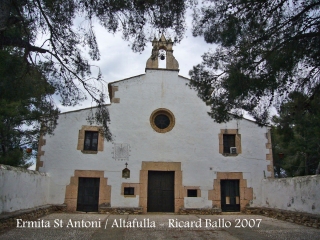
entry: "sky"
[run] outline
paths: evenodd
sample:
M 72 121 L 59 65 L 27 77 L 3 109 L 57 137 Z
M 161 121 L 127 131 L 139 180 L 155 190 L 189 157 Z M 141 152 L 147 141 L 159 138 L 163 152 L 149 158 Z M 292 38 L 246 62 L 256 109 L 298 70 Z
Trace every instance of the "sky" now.
M 93 63 L 100 68 L 103 78 L 106 82 L 111 82 L 138 75 L 145 73 L 146 62 L 151 55 L 152 43 L 150 42 L 142 53 L 134 53 L 129 46 L 130 42 L 124 41 L 121 37 L 121 33 L 113 34 L 108 33 L 102 26 L 96 24 L 94 28 L 101 56 L 99 61 Z M 215 47 L 214 45 L 205 43 L 202 37 L 193 37 L 191 31 L 191 16 L 189 12 L 187 19 L 188 28 L 184 38 L 181 42 L 173 46 L 173 54 L 179 64 L 179 75 L 189 78 L 189 70 L 191 70 L 194 65 L 201 63 L 201 56 L 211 48 Z M 90 98 L 74 107 L 64 107 L 56 100 L 56 104 L 59 108 L 61 112 L 65 112 L 89 107 L 93 104 Z M 155 37 L 160 38 L 160 35 Z

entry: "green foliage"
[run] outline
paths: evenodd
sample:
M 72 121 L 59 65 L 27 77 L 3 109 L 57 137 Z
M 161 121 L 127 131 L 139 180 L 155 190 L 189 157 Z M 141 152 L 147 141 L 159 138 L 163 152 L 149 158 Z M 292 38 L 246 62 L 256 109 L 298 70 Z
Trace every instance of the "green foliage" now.
M 34 154 L 27 154 L 23 148 L 13 148 L 15 149 L 10 149 L 5 155 L 1 155 L 0 158 L 0 164 L 2 164 L 12 166 L 16 166 L 26 168 L 30 167 L 32 164 L 32 162 L 30 162 L 32 156 L 33 158 L 34 156 Z
M 36 152 L 32 154 L 28 154 L 23 150 L 27 146 L 36 150 L 37 141 L 40 133 L 52 133 L 56 123 L 59 111 L 54 106 L 50 97 L 56 91 L 46 80 L 37 66 L 31 66 L 25 62 L 19 53 L 11 51 L 11 52 L 0 50 L 0 75 L 1 76 L 0 87 L 0 163 L 9 165 L 27 167 L 29 166 L 28 161 L 35 156 Z
M 242 110 L 248 111 L 260 125 L 268 123 L 270 106 L 273 105 L 279 110 L 281 103 L 286 100 L 291 92 L 298 92 L 305 93 L 307 97 L 311 98 L 319 93 L 320 53 L 320 1 L 293 0 L 269 1 L 252 0 L 248 1 L 238 0 L 220 0 L 218 1 L 206 1 L 202 8 L 195 10 L 193 20 L 193 36 L 203 36 L 206 42 L 220 45 L 213 51 L 209 51 L 203 55 L 203 62 L 192 69 L 190 73 L 192 79 L 190 86 L 196 89 L 201 97 L 211 108 L 211 114 L 217 122 L 229 121 L 230 117 L 229 112 L 237 116 L 241 116 Z
M 274 154 L 276 158 L 277 166 L 283 168 L 286 172 L 288 176 L 294 176 L 314 174 L 320 161 L 320 96 L 315 96 L 311 101 L 307 95 L 298 92 L 289 93 L 289 101 L 281 105 L 280 110 L 280 115 L 272 118 L 276 125 L 273 132 L 274 137 L 273 141 L 274 149 Z M 282 159 L 278 157 L 279 153 L 283 153 L 284 157 Z

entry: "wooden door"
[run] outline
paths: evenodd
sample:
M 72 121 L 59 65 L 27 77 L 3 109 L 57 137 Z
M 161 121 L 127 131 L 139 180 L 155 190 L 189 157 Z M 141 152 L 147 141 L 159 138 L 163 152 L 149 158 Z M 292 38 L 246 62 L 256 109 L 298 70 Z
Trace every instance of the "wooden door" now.
M 239 185 L 239 180 L 221 180 L 221 205 L 222 211 L 227 212 L 239 212 L 240 210 L 240 204 Z
M 77 211 L 92 212 L 98 212 L 99 196 L 100 178 L 87 178 L 79 177 L 78 191 L 77 206 Z
M 174 212 L 174 171 L 148 171 L 148 189 L 147 210 L 149 212 Z

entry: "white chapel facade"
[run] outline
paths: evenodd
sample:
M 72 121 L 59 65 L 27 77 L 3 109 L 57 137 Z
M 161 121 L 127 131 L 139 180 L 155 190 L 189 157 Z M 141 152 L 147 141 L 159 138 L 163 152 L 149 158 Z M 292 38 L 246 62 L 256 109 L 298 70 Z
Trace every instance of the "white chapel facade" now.
M 109 127 L 114 139 L 110 142 L 106 141 L 99 131 L 100 126 L 90 125 L 86 119 L 91 109 L 84 109 L 60 114 L 57 127 L 54 134 L 41 137 L 37 165 L 37 169 L 48 174 L 51 180 L 49 194 L 52 204 L 66 204 L 69 211 L 82 211 L 87 212 L 98 211 L 101 206 L 107 206 L 111 208 L 141 208 L 142 212 L 173 212 L 178 213 L 183 209 L 220 209 L 224 211 L 241 211 L 248 205 L 255 205 L 256 198 L 261 194 L 260 180 L 273 176 L 272 156 L 270 130 L 267 126 L 260 127 L 252 121 L 245 119 L 240 119 L 220 124 L 216 123 L 207 113 L 209 109 L 193 89 L 186 85 L 189 80 L 179 75 L 179 63 L 173 56 L 172 41 L 162 38 L 152 41 L 153 47 L 151 56 L 147 61 L 145 73 L 137 76 L 109 83 L 109 93 L 111 102 L 108 107 L 111 121 Z M 166 60 L 166 68 L 158 68 L 160 59 Z

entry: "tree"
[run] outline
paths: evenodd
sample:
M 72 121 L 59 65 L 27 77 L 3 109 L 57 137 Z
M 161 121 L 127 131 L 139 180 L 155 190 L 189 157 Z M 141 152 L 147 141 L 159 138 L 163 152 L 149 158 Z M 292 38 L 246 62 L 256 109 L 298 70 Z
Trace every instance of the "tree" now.
M 115 33 L 120 30 L 123 35 L 123 39 L 131 42 L 132 50 L 138 52 L 143 51 L 147 41 L 151 40 L 160 32 L 172 37 L 175 42 L 179 42 L 183 37 L 185 30 L 185 15 L 186 9 L 194 1 L 147 0 L 121 0 L 0 0 L 0 51 L 1 59 L 0 64 L 1 74 L 0 85 L 1 95 L 0 99 L 2 106 L 1 110 L 0 143 L 2 147 L 0 153 L 2 162 L 8 163 L 15 159 L 14 165 L 24 164 L 20 147 L 28 142 L 33 142 L 34 138 L 41 132 L 50 134 L 55 126 L 58 112 L 50 100 L 50 96 L 55 93 L 60 96 L 62 105 L 73 106 L 85 99 L 87 94 L 98 104 L 87 118 L 91 124 L 95 122 L 102 125 L 104 136 L 108 142 L 113 138 L 108 126 L 110 121 L 109 114 L 104 101 L 105 97 L 104 92 L 105 86 L 104 81 L 99 69 L 94 70 L 93 66 L 84 56 L 84 50 L 92 61 L 99 61 L 100 55 L 94 31 L 94 23 L 99 22 L 108 32 Z M 79 88 L 80 83 L 84 91 Z
M 93 78 L 90 63 L 83 57 L 81 45 L 87 47 L 89 55 L 92 60 L 99 60 L 100 55 L 94 31 L 93 22 L 98 21 L 110 32 L 122 31 L 124 40 L 132 40 L 132 49 L 139 52 L 143 50 L 147 42 L 154 36 L 148 27 L 152 26 L 156 31 L 166 31 L 171 29 L 175 32 L 174 39 L 177 43 L 182 39 L 185 28 L 184 16 L 186 9 L 185 1 L 144 0 L 129 1 L 99 0 L 95 1 L 89 0 L 2 0 L 0 4 L 0 49 L 11 47 L 21 49 L 25 60 L 34 65 L 39 64 L 49 83 L 55 87 L 61 96 L 63 105 L 69 106 L 74 105 L 86 97 L 76 85 L 77 80 L 92 98 L 98 103 L 100 103 L 99 93 L 101 93 L 100 87 L 93 84 L 91 80 L 102 81 L 100 72 Z M 78 28 L 73 26 L 76 21 L 82 21 Z M 41 43 L 35 42 L 41 38 L 45 39 Z
M 40 134 L 48 133 L 51 134 L 56 124 L 59 112 L 52 102 L 51 97 L 55 90 L 46 80 L 36 67 L 28 65 L 18 53 L 13 51 L 10 53 L 0 50 L 0 74 L 1 78 L 0 87 L 0 153 L 0 163 L 7 165 L 29 167 L 28 160 L 36 154 L 36 152 L 28 153 L 23 149 L 27 146 L 36 149 L 37 141 Z
M 193 36 L 203 36 L 206 42 L 219 44 L 215 51 L 209 51 L 203 55 L 203 62 L 195 67 L 190 71 L 191 81 L 190 86 L 196 89 L 201 99 L 212 108 L 210 114 L 217 122 L 229 121 L 232 117 L 241 117 L 244 110 L 251 114 L 259 124 L 266 124 L 270 118 L 269 108 L 273 105 L 279 110 L 281 103 L 286 100 L 291 92 L 300 92 L 305 94 L 307 102 L 312 100 L 319 93 L 320 83 L 320 0 L 275 0 L 271 1 L 257 0 L 220 0 L 218 1 L 207 1 L 202 8 L 195 10 L 193 20 Z
M 277 166 L 283 168 L 288 176 L 294 176 L 315 174 L 320 160 L 320 97 L 316 96 L 310 103 L 308 95 L 298 92 L 289 93 L 289 101 L 285 103 L 281 104 L 279 116 L 275 116 L 273 120 L 275 123 L 273 145 L 274 155 L 283 154 L 283 158 Z

